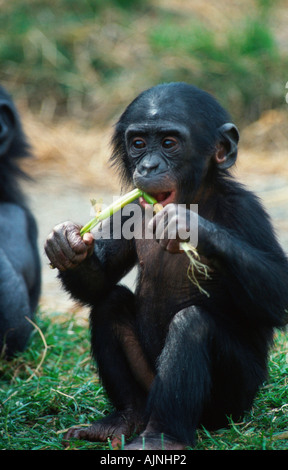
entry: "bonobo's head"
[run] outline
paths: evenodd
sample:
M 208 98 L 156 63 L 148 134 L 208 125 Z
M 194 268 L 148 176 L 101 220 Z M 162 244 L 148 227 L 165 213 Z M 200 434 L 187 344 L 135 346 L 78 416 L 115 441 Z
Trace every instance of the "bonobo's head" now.
M 113 147 L 112 162 L 121 168 L 123 182 L 137 187 L 151 194 L 163 205 L 173 202 L 184 203 L 190 203 L 204 180 L 212 175 L 225 171 L 235 162 L 237 155 L 237 146 L 239 135 L 236 127 L 231 122 L 228 114 L 211 95 L 193 86 L 183 83 L 170 83 L 156 86 L 141 93 L 127 108 L 118 121 L 112 141 Z
M 30 151 L 30 147 L 21 126 L 21 122 L 14 104 L 11 98 L 4 88 L 0 87 L 0 202 L 7 201 L 14 202 L 18 205 L 25 205 L 25 200 L 18 182 L 18 177 L 22 177 L 26 176 L 19 166 L 18 162 L 18 158 L 27 157 L 31 155 Z
M 0 166 L 2 163 L 6 164 L 6 160 L 10 160 L 14 158 L 25 157 L 29 155 L 29 146 L 26 140 L 16 108 L 11 98 L 4 88 L 0 86 Z

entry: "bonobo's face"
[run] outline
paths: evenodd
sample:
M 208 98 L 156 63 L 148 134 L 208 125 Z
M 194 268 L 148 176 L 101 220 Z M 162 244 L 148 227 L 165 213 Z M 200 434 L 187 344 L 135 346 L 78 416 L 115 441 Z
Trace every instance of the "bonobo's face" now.
M 185 125 L 168 121 L 162 118 L 154 116 L 154 119 L 147 119 L 146 115 L 145 122 L 129 124 L 125 134 L 126 148 L 133 174 L 133 181 L 136 187 L 145 191 L 153 196 L 159 202 L 164 206 L 172 202 L 176 202 L 177 196 L 177 191 L 181 173 L 185 167 L 188 172 L 191 152 L 191 145 L 189 131 Z

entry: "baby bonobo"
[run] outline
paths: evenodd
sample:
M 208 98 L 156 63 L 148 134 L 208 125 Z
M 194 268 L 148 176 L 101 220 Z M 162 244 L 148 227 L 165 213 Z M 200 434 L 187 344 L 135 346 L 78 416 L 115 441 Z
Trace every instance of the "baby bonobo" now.
M 90 306 L 91 346 L 101 379 L 115 410 L 111 415 L 97 421 L 87 428 L 71 428 L 64 439 L 75 437 L 93 441 L 118 440 L 124 434 L 128 449 L 142 449 L 145 436 L 145 449 L 182 449 L 195 443 L 196 428 L 200 425 L 213 429 L 226 425 L 229 417 L 237 421 L 251 406 L 256 392 L 267 376 L 267 354 L 272 342 L 274 328 L 283 326 L 288 302 L 288 262 L 276 239 L 268 217 L 256 196 L 234 180 L 229 170 L 236 160 L 239 135 L 227 112 L 207 93 L 183 82 L 156 86 L 143 92 L 129 105 L 117 123 L 112 141 L 113 149 L 112 160 L 127 187 L 137 187 L 153 196 L 164 208 L 150 220 L 150 229 L 156 234 L 161 223 L 164 230 L 153 237 L 116 237 L 112 230 L 109 238 L 89 234 L 80 237 L 80 226 L 69 221 L 57 226 L 47 240 L 46 251 L 51 262 L 59 271 L 59 277 L 65 289 L 79 301 Z M 187 276 L 189 261 L 179 245 L 183 240 L 177 230 L 189 225 L 198 225 L 198 254 L 209 269 L 209 278 L 198 275 L 201 291 Z M 139 266 L 135 293 L 118 283 L 135 266 Z M 172 238 L 168 225 L 176 219 L 177 231 Z M 140 197 L 139 206 L 144 219 L 147 204 Z M 198 204 L 198 214 L 190 210 L 191 204 Z M 128 441 L 136 432 L 139 436 Z M 128 217 L 123 217 L 122 224 L 126 223 Z

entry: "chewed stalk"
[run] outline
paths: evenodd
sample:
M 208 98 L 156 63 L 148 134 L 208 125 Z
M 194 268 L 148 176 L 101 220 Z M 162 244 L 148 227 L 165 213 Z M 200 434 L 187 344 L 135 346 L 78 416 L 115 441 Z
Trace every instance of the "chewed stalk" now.
M 142 196 L 148 204 L 153 205 L 154 213 L 161 211 L 163 207 L 157 200 L 148 194 L 137 188 L 136 188 L 118 199 L 118 200 L 107 207 L 107 208 L 100 212 L 89 222 L 81 229 L 80 234 L 82 237 L 85 233 L 89 232 L 102 221 L 111 216 L 128 204 L 132 203 L 135 200 Z M 200 257 L 195 247 L 186 242 L 181 242 L 180 247 L 188 257 L 190 261 L 187 274 L 192 283 L 198 287 L 199 291 L 209 297 L 209 294 L 200 286 L 196 276 L 195 270 L 206 278 L 205 279 L 209 278 L 208 273 L 208 267 L 200 262 Z
M 143 196 L 143 192 L 137 188 L 136 188 L 123 196 L 102 211 L 82 228 L 79 235 L 83 236 L 86 232 L 90 232 L 96 225 L 107 218 L 111 216 L 116 212 L 123 208 L 125 206 L 141 196 Z

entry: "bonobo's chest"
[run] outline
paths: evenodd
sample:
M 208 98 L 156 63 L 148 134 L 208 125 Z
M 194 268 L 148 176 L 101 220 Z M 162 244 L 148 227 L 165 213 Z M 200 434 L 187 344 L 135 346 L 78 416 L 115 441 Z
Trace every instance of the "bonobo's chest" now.
M 160 301 L 161 308 L 167 303 L 173 310 L 189 304 L 193 304 L 195 299 L 200 293 L 198 289 L 191 281 L 188 276 L 189 260 L 185 253 L 173 254 L 166 251 L 154 240 L 136 240 L 136 245 L 139 263 L 140 277 L 139 275 L 138 295 L 152 302 L 155 309 Z
M 187 271 L 189 263 L 187 256 L 183 253 L 177 254 L 172 254 L 163 249 L 156 240 L 137 240 L 136 243 L 137 253 L 141 272 L 152 282 L 166 283 L 167 286 L 176 284 L 180 285 L 186 282 L 187 275 Z

